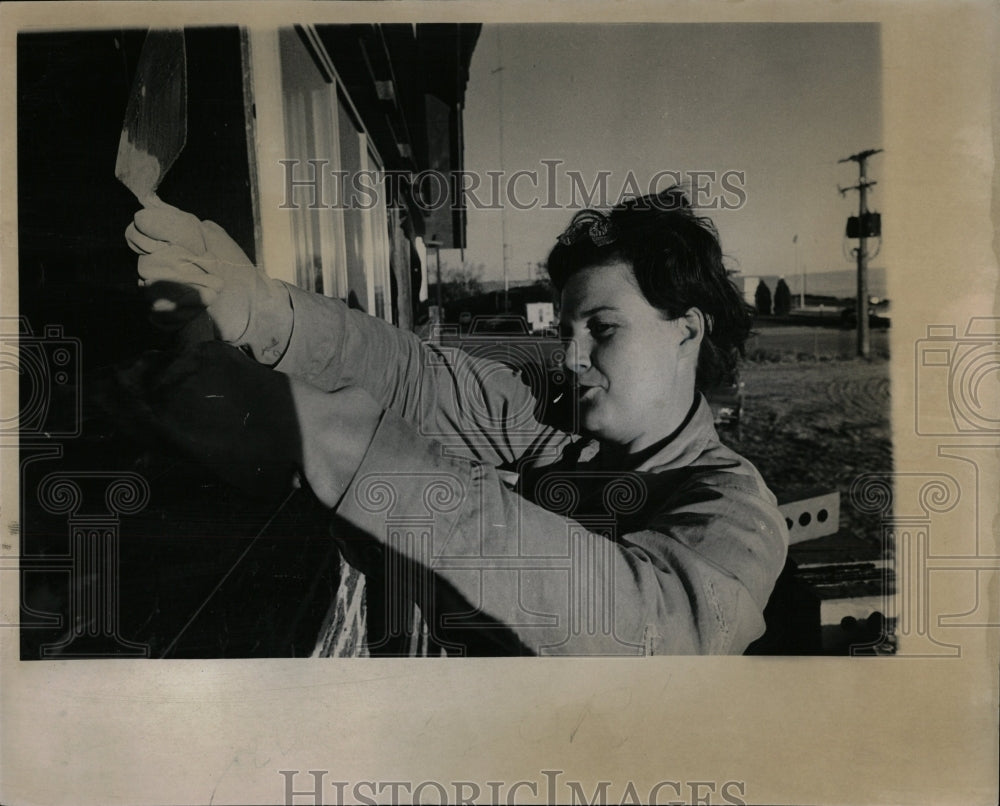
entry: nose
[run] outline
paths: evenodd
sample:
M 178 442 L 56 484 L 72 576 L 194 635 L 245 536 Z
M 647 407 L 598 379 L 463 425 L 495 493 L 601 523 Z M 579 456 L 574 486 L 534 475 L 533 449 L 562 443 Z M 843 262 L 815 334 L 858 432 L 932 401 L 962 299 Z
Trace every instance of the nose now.
M 570 372 L 577 375 L 582 375 L 590 368 L 591 364 L 588 347 L 584 342 L 587 340 L 578 337 L 567 339 L 565 343 L 565 353 L 564 366 Z

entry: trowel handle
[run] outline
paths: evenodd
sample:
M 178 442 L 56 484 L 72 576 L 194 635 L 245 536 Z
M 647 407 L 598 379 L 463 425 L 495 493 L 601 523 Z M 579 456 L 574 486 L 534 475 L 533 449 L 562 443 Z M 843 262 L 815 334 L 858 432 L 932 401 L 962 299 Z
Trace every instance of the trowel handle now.
M 214 324 L 207 311 L 203 311 L 181 327 L 176 334 L 177 347 L 185 349 L 199 343 L 215 340 L 216 336 Z M 169 206 L 162 201 L 154 191 L 140 199 L 141 206 L 146 209 Z

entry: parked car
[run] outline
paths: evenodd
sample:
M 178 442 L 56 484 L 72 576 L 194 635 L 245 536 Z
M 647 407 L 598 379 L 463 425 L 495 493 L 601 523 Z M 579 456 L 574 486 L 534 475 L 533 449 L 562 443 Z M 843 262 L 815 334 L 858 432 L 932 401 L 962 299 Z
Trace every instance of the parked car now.
M 715 424 L 717 428 L 728 428 L 739 429 L 743 406 L 743 384 L 739 381 L 729 384 L 721 384 L 710 388 L 705 391 L 705 396 L 712 410 Z
M 886 299 L 882 300 L 875 299 L 870 302 L 868 310 L 869 324 L 871 328 L 889 328 L 891 323 L 890 301 Z M 848 304 L 841 313 L 840 318 L 842 326 L 850 328 L 856 327 L 857 323 L 856 312 L 856 305 Z

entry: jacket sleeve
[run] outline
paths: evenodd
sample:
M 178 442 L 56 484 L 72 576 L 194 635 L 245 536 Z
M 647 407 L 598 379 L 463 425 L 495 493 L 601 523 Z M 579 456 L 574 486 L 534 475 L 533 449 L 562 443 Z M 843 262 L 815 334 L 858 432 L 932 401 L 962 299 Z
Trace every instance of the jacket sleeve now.
M 412 427 L 387 411 L 358 472 L 337 509 L 337 515 L 373 539 L 380 550 L 375 555 L 408 565 L 410 579 L 433 577 L 448 605 L 420 606 L 436 612 L 432 629 L 498 627 L 498 635 L 507 634 L 519 652 L 536 654 L 606 655 L 740 653 L 763 632 L 762 611 L 783 563 L 788 538 L 781 516 L 749 477 L 696 482 L 643 527 L 622 535 L 583 525 L 523 499 L 503 484 L 494 469 L 480 462 L 445 455 L 440 445 L 414 435 Z
M 510 464 L 525 455 L 554 455 L 571 437 L 536 420 L 537 399 L 520 374 L 499 362 L 475 358 L 457 349 L 427 344 L 416 335 L 346 306 L 343 302 L 288 286 L 295 316 L 290 342 L 276 369 L 309 382 L 327 392 L 350 385 L 363 387 L 384 408 L 392 411 L 414 426 L 418 435 L 436 440 L 453 452 L 494 465 Z

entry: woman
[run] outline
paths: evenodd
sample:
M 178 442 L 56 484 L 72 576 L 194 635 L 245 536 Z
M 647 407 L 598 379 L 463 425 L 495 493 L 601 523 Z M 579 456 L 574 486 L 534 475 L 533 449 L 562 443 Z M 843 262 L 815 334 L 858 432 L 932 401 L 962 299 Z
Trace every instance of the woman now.
M 278 399 L 285 383 L 301 436 L 301 452 L 282 453 L 273 440 L 262 439 L 256 461 L 300 466 L 316 496 L 333 511 L 349 557 L 393 596 L 403 585 L 424 614 L 433 641 L 452 653 L 601 655 L 741 652 L 764 631 L 762 612 L 783 564 L 789 538 L 773 496 L 751 464 L 719 442 L 702 390 L 730 369 L 749 331 L 749 310 L 725 270 L 712 223 L 695 215 L 677 188 L 615 207 L 608 215 L 588 210 L 576 215 L 549 255 L 548 269 L 561 300 L 560 326 L 578 399 L 578 433 L 542 422 L 540 400 L 515 371 L 420 339 L 334 301 L 267 278 L 217 226 L 169 208 L 140 211 L 126 236 L 140 256 L 139 274 L 151 293 L 154 315 L 173 325 L 206 308 L 221 339 L 249 350 L 259 363 L 211 346 L 159 388 L 186 387 L 184 429 L 210 401 L 229 398 L 232 415 L 214 416 L 212 434 L 186 437 L 190 449 L 215 438 L 214 459 L 226 463 L 230 444 L 257 443 L 244 435 L 232 440 L 219 420 L 248 419 L 257 398 Z

